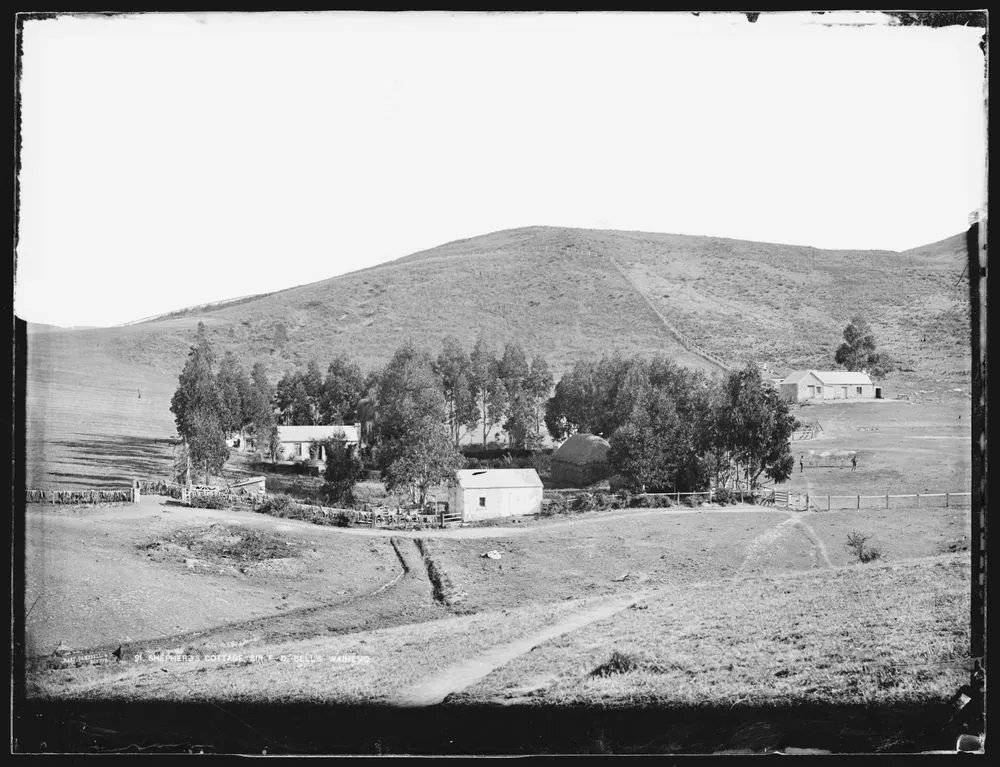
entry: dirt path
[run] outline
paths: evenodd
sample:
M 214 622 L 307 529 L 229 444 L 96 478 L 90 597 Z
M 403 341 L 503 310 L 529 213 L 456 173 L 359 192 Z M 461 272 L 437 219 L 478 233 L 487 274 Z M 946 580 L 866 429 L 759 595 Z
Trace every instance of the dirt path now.
M 441 704 L 448 695 L 462 690 L 480 681 L 493 671 L 530 651 L 536 646 L 615 614 L 655 592 L 637 592 L 603 601 L 522 639 L 496 647 L 476 657 L 451 666 L 401 693 L 397 704 L 408 707 L 421 707 Z
M 822 539 L 801 515 L 792 518 L 792 522 L 800 527 L 810 539 L 820 555 L 824 563 L 827 568 L 832 568 L 833 564 L 829 557 L 828 551 Z

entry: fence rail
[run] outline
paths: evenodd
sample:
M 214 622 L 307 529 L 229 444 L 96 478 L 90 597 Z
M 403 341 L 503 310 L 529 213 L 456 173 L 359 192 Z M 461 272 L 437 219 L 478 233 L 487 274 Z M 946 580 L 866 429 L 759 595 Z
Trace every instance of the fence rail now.
M 104 490 L 54 490 L 34 489 L 26 490 L 26 503 L 77 504 L 118 503 L 131 503 L 135 501 L 135 491 L 133 487 L 126 489 Z
M 864 495 L 858 494 L 850 495 L 817 493 L 797 494 L 784 491 L 775 491 L 775 505 L 787 508 L 796 508 L 815 509 L 819 511 L 904 508 L 971 508 L 971 492 L 953 492 Z

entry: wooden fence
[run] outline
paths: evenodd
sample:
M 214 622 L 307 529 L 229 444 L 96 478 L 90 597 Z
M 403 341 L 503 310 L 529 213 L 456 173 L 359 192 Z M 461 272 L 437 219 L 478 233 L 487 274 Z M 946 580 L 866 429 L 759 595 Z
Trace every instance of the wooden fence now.
M 813 509 L 822 511 L 903 508 L 971 508 L 971 492 L 953 492 L 912 494 L 848 495 L 810 493 L 806 494 L 797 494 L 784 491 L 775 491 L 775 505 L 787 508 L 796 508 Z
M 135 491 L 133 487 L 126 489 L 104 490 L 48 490 L 36 489 L 26 490 L 26 503 L 77 504 L 120 503 L 131 503 L 135 501 Z

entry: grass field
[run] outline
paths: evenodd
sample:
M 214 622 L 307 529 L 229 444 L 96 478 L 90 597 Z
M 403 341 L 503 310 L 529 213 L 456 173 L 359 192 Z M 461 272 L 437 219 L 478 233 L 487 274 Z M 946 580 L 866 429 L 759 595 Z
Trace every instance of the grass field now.
M 822 428 L 817 438 L 797 441 L 791 445 L 794 457 L 832 450 L 852 450 L 858 453 L 858 470 L 852 471 L 849 463 L 842 467 L 799 469 L 797 462 L 793 477 L 780 488 L 816 496 L 829 494 L 868 495 L 937 492 L 968 492 L 971 488 L 971 414 L 968 400 L 954 392 L 938 392 L 936 398 L 929 391 L 921 401 L 886 401 L 810 404 L 794 408 L 793 413 L 802 421 L 818 421 Z
M 829 357 L 850 312 L 866 310 L 879 336 L 905 350 L 917 369 L 882 382 L 891 401 L 803 406 L 795 415 L 822 425 L 818 438 L 793 443 L 793 452 L 853 450 L 859 468 L 805 468 L 780 487 L 812 498 L 810 512 L 757 507 L 608 511 L 498 522 L 492 527 L 409 532 L 323 527 L 246 512 L 187 508 L 163 498 L 145 497 L 139 505 L 95 507 L 31 506 L 26 514 L 24 599 L 29 698 L 54 701 L 311 702 L 426 706 L 438 703 L 614 707 L 645 704 L 685 711 L 747 707 L 765 720 L 776 707 L 888 706 L 905 717 L 908 705 L 938 711 L 968 675 L 958 664 L 968 654 L 969 510 L 893 502 L 892 508 L 823 511 L 823 497 L 969 491 L 971 487 L 968 370 L 954 281 L 962 266 L 955 239 L 909 254 L 827 252 L 705 238 L 534 228 L 457 242 L 362 272 L 216 309 L 122 328 L 30 334 L 26 432 L 28 486 L 47 488 L 125 487 L 136 477 L 165 477 L 172 464 L 170 397 L 197 321 L 204 318 L 219 348 L 268 362 L 273 375 L 313 355 L 322 361 L 343 350 L 367 365 L 381 364 L 406 334 L 433 347 L 452 328 L 468 343 L 479 329 L 548 355 L 556 370 L 596 347 L 634 352 L 666 351 L 692 364 L 645 301 L 716 355 L 740 361 L 752 352 L 777 364 L 818 364 Z M 123 659 L 98 665 L 56 663 L 56 648 L 107 654 L 119 645 Z M 862 566 L 844 543 L 852 531 L 867 536 L 884 556 Z M 857 714 L 858 742 L 900 749 L 879 736 L 879 724 Z M 317 480 L 275 478 L 269 489 L 316 496 Z M 803 745 L 842 747 L 818 726 Z M 281 320 L 289 331 L 288 347 L 274 348 L 273 325 Z M 899 289 L 880 303 L 875 298 L 890 273 Z M 670 739 L 699 744 L 696 722 L 686 736 L 668 727 Z M 166 649 L 191 656 L 183 662 L 147 654 Z M 930 308 L 916 322 L 908 309 L 920 299 Z M 642 294 L 608 261 L 613 256 Z M 735 732 L 723 741 L 753 741 Z
M 703 584 L 676 591 L 669 599 L 651 600 L 547 644 L 516 659 L 454 699 L 457 704 L 527 698 L 536 703 L 565 704 L 696 706 L 703 703 L 770 705 L 823 701 L 851 704 L 948 697 L 966 676 L 959 663 L 969 656 L 968 558 L 952 555 L 928 562 Z M 617 666 L 602 669 L 615 652 L 622 657 Z

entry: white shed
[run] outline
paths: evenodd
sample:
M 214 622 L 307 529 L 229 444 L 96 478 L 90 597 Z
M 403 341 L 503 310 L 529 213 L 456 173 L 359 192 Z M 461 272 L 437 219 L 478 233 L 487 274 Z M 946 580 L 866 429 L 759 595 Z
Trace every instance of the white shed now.
M 535 469 L 482 469 L 478 470 L 461 470 L 456 473 L 456 485 L 450 488 L 449 512 L 461 515 L 463 521 L 473 521 L 500 517 L 533 514 L 541 511 L 543 485 Z
M 880 392 L 866 373 L 846 371 L 826 371 L 804 370 L 791 373 L 779 385 L 782 398 L 789 402 L 800 402 L 814 400 L 842 400 L 873 399 L 879 396 Z

